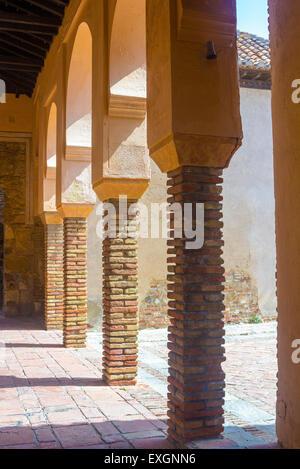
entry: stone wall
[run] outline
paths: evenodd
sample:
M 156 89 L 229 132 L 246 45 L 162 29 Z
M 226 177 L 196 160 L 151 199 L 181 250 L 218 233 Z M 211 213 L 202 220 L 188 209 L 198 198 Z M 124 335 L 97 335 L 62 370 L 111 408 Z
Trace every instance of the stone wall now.
M 257 287 L 253 285 L 253 281 L 248 272 L 240 269 L 231 269 L 225 273 L 225 285 L 224 294 L 225 298 L 224 301 L 226 309 L 225 310 L 225 322 L 229 323 L 252 322 L 261 322 L 262 316 L 259 308 Z
M 4 225 L 2 221 L 0 221 L 0 311 L 3 307 L 4 293 L 4 238 L 5 232 Z
M 26 201 L 26 147 L 25 143 L 0 142 L 0 186 L 4 195 L 4 207 L 2 212 L 5 232 L 4 249 L 4 299 L 3 310 L 6 316 L 28 315 L 32 315 L 39 311 L 40 303 L 36 311 L 35 304 L 35 286 L 40 283 L 39 275 L 36 270 L 35 249 L 35 239 L 34 241 L 35 225 L 25 225 Z
M 167 285 L 167 280 L 154 280 L 150 282 L 150 287 L 146 295 L 140 303 L 139 312 L 139 325 L 140 329 L 151 328 L 158 328 L 165 327 L 169 324 L 168 315 Z
M 34 222 L 32 237 L 34 248 L 34 273 L 33 280 L 34 290 L 33 294 L 34 306 L 34 313 L 42 317 L 44 310 L 44 300 L 45 278 L 44 274 L 45 270 L 45 239 L 44 226 L 41 221 L 40 217 L 35 217 Z

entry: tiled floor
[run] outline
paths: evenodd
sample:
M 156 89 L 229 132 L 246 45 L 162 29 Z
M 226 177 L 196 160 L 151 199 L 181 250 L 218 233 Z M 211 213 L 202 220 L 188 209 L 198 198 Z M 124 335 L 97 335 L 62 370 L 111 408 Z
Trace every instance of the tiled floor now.
M 166 439 L 166 391 L 167 361 L 166 330 L 142 331 L 140 335 L 140 367 L 139 384 L 133 388 L 107 387 L 101 380 L 101 333 L 90 331 L 87 350 L 67 350 L 62 347 L 62 336 L 60 332 L 46 332 L 31 323 L 0 319 L 0 448 L 121 448 L 171 448 Z M 237 448 L 275 446 L 274 417 L 276 361 L 275 356 L 275 330 L 273 324 L 261 326 L 231 326 L 227 339 L 227 360 L 225 368 L 227 374 L 226 419 L 224 439 L 214 441 L 194 442 L 190 447 L 226 447 Z

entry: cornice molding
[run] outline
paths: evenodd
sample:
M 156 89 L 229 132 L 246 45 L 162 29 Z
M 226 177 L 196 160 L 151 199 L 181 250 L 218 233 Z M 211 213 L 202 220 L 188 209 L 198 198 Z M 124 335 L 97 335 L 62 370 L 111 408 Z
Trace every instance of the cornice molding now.
M 61 217 L 58 213 L 57 211 L 45 211 L 40 214 L 40 216 L 41 220 L 44 225 L 60 225 L 64 222 L 63 221 Z
M 57 212 L 60 216 L 62 218 L 88 218 L 88 217 L 92 212 L 95 206 L 95 204 L 86 204 L 66 203 L 62 203 L 57 206 Z
M 91 160 L 91 155 L 92 151 L 91 147 L 75 146 L 67 146 L 65 156 L 65 160 L 70 161 L 83 161 L 90 162 Z
M 103 177 L 93 184 L 93 188 L 97 195 L 99 200 L 103 201 L 111 199 L 116 199 L 123 195 L 127 195 L 128 199 L 137 200 L 141 198 L 144 193 L 147 189 L 149 185 L 150 180 L 141 178 L 127 178 L 107 177 Z
M 49 180 L 55 180 L 56 178 L 56 167 L 47 167 L 46 174 L 46 179 Z
M 146 98 L 142 97 L 129 96 L 117 95 L 111 94 L 109 100 L 109 117 L 125 118 L 129 118 L 133 119 L 144 120 L 146 116 L 147 106 L 147 102 Z

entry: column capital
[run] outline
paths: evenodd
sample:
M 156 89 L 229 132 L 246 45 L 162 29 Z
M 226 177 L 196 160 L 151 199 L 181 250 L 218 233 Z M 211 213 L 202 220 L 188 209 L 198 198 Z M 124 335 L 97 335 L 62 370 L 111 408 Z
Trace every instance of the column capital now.
M 240 146 L 243 134 L 241 125 L 236 32 L 236 9 L 234 0 L 220 0 L 213 2 L 197 2 L 193 0 L 152 0 L 146 5 L 147 35 L 147 102 L 148 144 L 150 155 L 164 173 L 185 166 L 195 166 L 217 168 L 227 167 L 233 154 Z M 216 54 L 211 55 L 211 46 Z
M 57 211 L 45 211 L 40 214 L 40 216 L 41 220 L 44 225 L 62 225 L 63 221 L 60 215 Z
M 125 195 L 130 199 L 140 199 L 149 186 L 149 179 L 140 178 L 140 179 L 105 177 L 103 177 L 93 184 L 93 188 L 97 195 L 100 200 L 103 201 L 110 199 L 118 199 L 120 196 Z
M 166 173 L 183 166 L 192 166 L 218 168 L 224 168 L 228 167 L 232 157 L 240 146 L 242 142 L 241 138 L 233 137 L 207 136 L 185 134 L 179 133 L 175 133 L 166 138 L 150 148 L 150 155 L 162 172 Z
M 64 203 L 57 206 L 57 210 L 59 214 L 62 218 L 88 218 L 95 206 L 94 204 L 80 204 Z

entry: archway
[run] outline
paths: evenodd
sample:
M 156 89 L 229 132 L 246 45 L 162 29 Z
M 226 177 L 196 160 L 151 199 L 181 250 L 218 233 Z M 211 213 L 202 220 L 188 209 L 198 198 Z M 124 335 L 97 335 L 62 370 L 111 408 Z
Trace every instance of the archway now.
M 82 147 L 91 148 L 91 135 L 92 129 L 91 124 L 92 94 L 92 37 L 91 32 L 87 23 L 81 23 L 78 28 L 73 48 L 69 71 L 68 80 L 66 108 L 66 139 L 67 147 Z
M 87 23 L 83 22 L 78 28 L 73 46 L 67 82 L 66 111 L 66 146 L 63 165 L 64 169 L 63 171 L 64 177 L 62 183 L 62 199 L 64 203 L 74 203 L 78 204 L 94 202 L 94 195 L 91 184 L 91 152 L 92 130 L 92 37 L 90 29 Z
M 45 176 L 44 191 L 44 210 L 49 211 L 56 210 L 56 145 L 57 123 L 57 108 L 55 103 L 52 103 L 50 109 L 48 119 L 47 135 L 46 152 L 45 170 L 46 172 Z
M 70 44 L 67 55 L 71 57 L 68 70 L 66 104 L 66 140 L 65 152 L 59 164 L 62 164 L 61 198 L 58 204 L 60 212 L 63 218 L 64 240 L 64 278 L 65 282 L 64 299 L 64 345 L 67 347 L 76 345 L 83 346 L 86 336 L 87 323 L 88 295 L 87 275 L 88 265 L 87 250 L 89 216 L 93 210 L 96 198 L 92 188 L 91 173 L 92 119 L 92 68 L 93 48 L 92 35 L 87 22 L 82 22 L 77 29 L 74 42 Z M 83 295 L 77 295 L 75 301 L 73 287 L 68 288 L 69 283 L 75 285 Z M 76 305 L 76 318 L 71 314 Z M 74 262 L 76 262 L 76 276 L 74 279 Z M 72 251 L 72 258 L 68 255 L 68 251 Z

